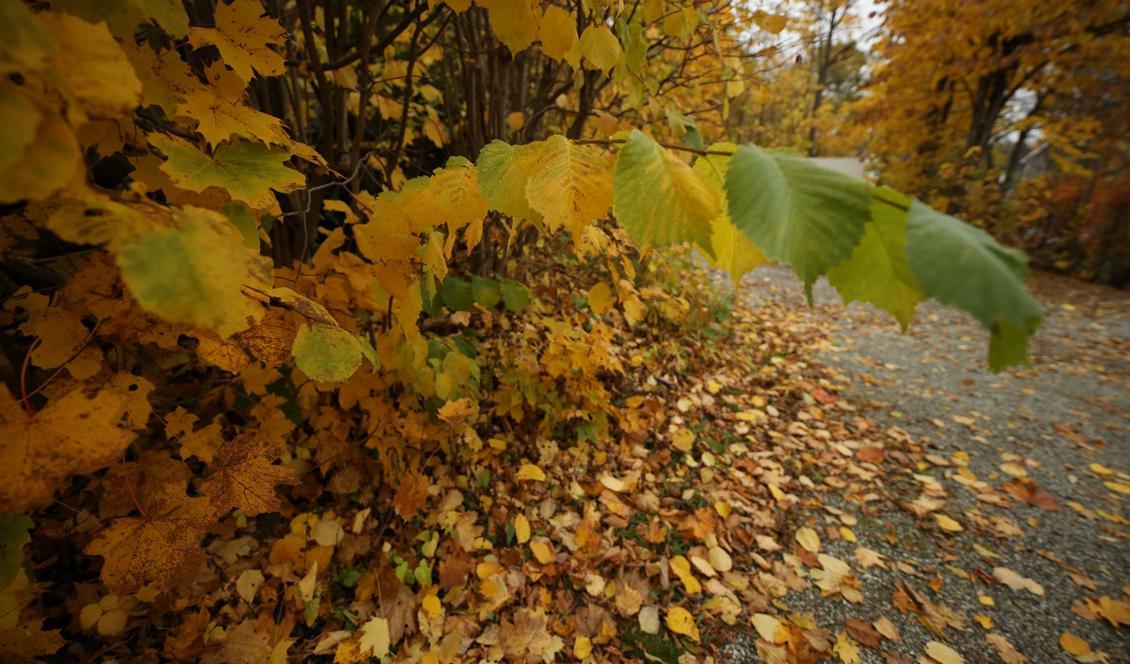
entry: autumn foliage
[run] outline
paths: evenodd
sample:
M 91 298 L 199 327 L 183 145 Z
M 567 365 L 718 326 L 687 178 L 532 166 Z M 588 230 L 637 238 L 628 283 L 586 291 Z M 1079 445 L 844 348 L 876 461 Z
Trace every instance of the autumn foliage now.
M 872 301 L 907 327 L 918 303 L 930 297 L 966 310 L 990 332 L 989 362 L 995 369 L 1022 363 L 1043 311 L 1024 288 L 1025 259 L 982 232 L 903 194 L 818 167 L 800 155 L 725 142 L 731 102 L 745 94 L 749 29 L 777 35 L 786 25 L 780 14 L 717 3 L 391 2 L 127 2 L 2 3 L 0 193 L 2 207 L 4 384 L 0 389 L 2 651 L 9 662 L 51 655 L 90 660 L 106 647 L 122 658 L 255 663 L 322 654 L 345 663 L 393 654 L 407 661 L 447 662 L 487 657 L 549 662 L 567 646 L 580 659 L 617 632 L 611 609 L 653 636 L 661 630 L 645 566 L 598 571 L 615 554 L 605 539 L 612 524 L 670 548 L 663 569 L 695 597 L 697 559 L 724 576 L 731 556 L 715 533 L 733 510 L 729 503 L 699 506 L 668 524 L 658 495 L 632 509 L 619 497 L 637 478 L 585 475 L 621 450 L 668 443 L 688 450 L 696 434 L 673 423 L 635 371 L 655 361 L 686 368 L 677 340 L 713 333 L 723 313 L 700 259 L 739 277 L 768 261 L 790 266 L 808 286 L 825 275 L 848 300 Z M 691 611 L 673 601 L 663 612 L 663 632 L 692 649 L 701 636 Z M 806 659 L 828 650 L 784 626 L 781 646 Z M 766 339 L 747 375 L 786 378 Z M 856 581 L 832 559 L 820 587 L 849 596 Z M 567 629 L 552 624 L 583 594 L 595 598 Z M 764 425 L 765 411 L 751 406 L 736 421 Z

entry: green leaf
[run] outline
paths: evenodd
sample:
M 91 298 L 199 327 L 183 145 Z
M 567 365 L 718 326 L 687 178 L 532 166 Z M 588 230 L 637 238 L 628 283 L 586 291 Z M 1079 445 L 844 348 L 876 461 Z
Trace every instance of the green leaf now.
M 890 312 L 899 322 L 904 333 L 910 323 L 917 304 L 927 297 L 908 264 L 906 251 L 908 198 L 890 188 L 884 187 L 876 191 L 871 204 L 872 216 L 865 226 L 864 234 L 849 260 L 831 268 L 828 273 L 829 281 L 840 293 L 846 304 L 852 301 L 869 302 Z
M 314 323 L 313 325 L 303 324 L 297 332 L 292 348 L 297 367 L 312 380 L 323 382 L 343 381 L 349 378 L 360 366 L 363 356 L 362 346 L 355 335 L 344 329 L 323 323 Z
M 641 75 L 646 64 L 646 56 L 648 45 L 642 24 L 633 22 L 620 24 L 619 35 L 624 51 L 624 60 L 628 70 L 637 75 Z
M 247 206 L 237 203 L 230 203 L 223 208 L 224 213 L 242 236 L 244 245 L 255 251 L 259 251 L 258 221 Z
M 863 235 L 864 226 L 870 217 L 870 192 L 867 184 L 843 174 L 822 168 L 807 159 L 795 155 L 767 151 L 751 146 L 742 146 L 730 161 L 726 184 L 731 219 L 767 256 L 791 266 L 808 288 L 831 267 L 847 260 Z
M 502 297 L 499 283 L 495 280 L 475 275 L 472 279 L 471 283 L 472 295 L 475 302 L 486 309 L 492 309 L 499 303 Z
M 150 138 L 150 142 L 169 158 L 160 167 L 180 188 L 195 192 L 201 192 L 212 186 L 228 191 L 233 200 L 242 202 L 257 210 L 274 208 L 278 204 L 272 190 L 287 192 L 303 186 L 306 180 L 302 174 L 285 166 L 284 162 L 292 156 L 288 151 L 251 141 L 239 141 L 222 145 L 216 149 L 212 158 L 184 141 L 157 136 Z
M 472 309 L 475 300 L 471 283 L 463 279 L 448 275 L 438 289 L 438 294 L 447 308 L 451 311 L 466 311 Z
M 34 526 L 34 522 L 28 517 L 21 513 L 0 514 L 0 588 L 5 588 L 18 574 L 23 562 L 23 548 L 30 539 L 28 532 Z
M 983 231 L 952 217 L 936 211 L 917 201 L 912 201 L 907 217 L 907 254 L 910 267 L 927 294 L 941 302 L 967 311 L 991 333 L 989 364 L 994 371 L 1016 364 L 1027 364 L 1027 339 L 1038 327 L 1043 317 L 1043 309 L 1025 288 L 1023 280 L 1027 274 L 1027 259 L 1019 252 L 1003 247 Z
M 526 192 L 527 182 L 539 159 L 544 142 L 538 142 L 514 147 L 502 141 L 495 140 L 481 150 L 476 165 L 479 186 L 481 193 L 491 208 L 511 217 L 535 222 L 540 220 L 540 216 L 528 202 Z
M 356 338 L 359 344 L 360 350 L 364 358 L 369 361 L 373 368 L 379 370 L 382 366 L 375 349 L 367 338 L 358 334 Z
M 185 207 L 182 212 L 184 218 L 178 227 L 145 232 L 119 250 L 117 260 L 123 279 L 142 308 L 168 321 L 188 324 L 212 330 L 225 337 L 248 328 L 250 319 L 260 318 L 263 310 L 242 294 L 241 289 L 257 256 L 246 248 L 236 228 L 221 215 L 200 208 Z
M 728 272 L 736 289 L 744 274 L 769 261 L 764 253 L 733 224 L 729 216 L 724 193 L 724 184 L 731 156 L 726 154 L 708 154 L 698 159 L 695 163 L 693 169 L 708 186 L 715 190 L 722 202 L 722 212 L 711 221 L 711 250 L 706 257 L 713 265 Z M 726 143 L 711 145 L 710 151 L 715 152 L 734 151 L 737 146 Z
M 503 282 L 501 288 L 503 301 L 506 308 L 510 311 L 516 313 L 520 313 L 525 310 L 529 303 L 531 298 L 531 294 L 528 288 L 522 284 L 511 280 Z
M 620 151 L 615 168 L 613 210 L 618 221 L 638 243 L 659 246 L 690 240 L 710 251 L 711 222 L 722 210 L 721 201 L 717 194 L 701 180 L 689 166 L 640 131 L 634 129 Z

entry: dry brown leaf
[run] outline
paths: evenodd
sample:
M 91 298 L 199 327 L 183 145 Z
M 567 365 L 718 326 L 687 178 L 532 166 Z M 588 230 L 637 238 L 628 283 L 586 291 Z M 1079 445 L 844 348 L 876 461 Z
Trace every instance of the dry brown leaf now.
M 219 451 L 212 466 L 213 472 L 200 483 L 201 492 L 208 496 L 218 513 L 222 514 L 236 508 L 251 516 L 279 510 L 280 502 L 275 490 L 276 485 L 293 485 L 298 483 L 298 477 L 290 468 L 272 463 L 278 458 L 277 447 L 255 432 L 247 432 L 224 444 Z

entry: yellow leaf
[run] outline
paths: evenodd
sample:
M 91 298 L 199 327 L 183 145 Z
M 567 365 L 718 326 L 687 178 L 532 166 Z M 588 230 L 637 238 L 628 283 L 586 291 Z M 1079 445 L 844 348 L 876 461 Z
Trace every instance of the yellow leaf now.
M 853 532 L 849 529 L 842 526 L 839 528 L 839 532 L 842 538 L 847 541 L 852 543 L 856 543 L 857 539 Z
M 821 544 L 819 536 L 813 529 L 806 527 L 802 527 L 796 532 L 795 537 L 796 541 L 807 551 L 814 554 L 820 550 Z
M 1059 643 L 1064 650 L 1076 658 L 1084 657 L 1092 652 L 1090 645 L 1080 637 L 1068 632 L 1063 632 L 1059 639 Z
M 442 605 L 437 595 L 429 594 L 422 600 L 421 605 L 423 609 L 429 617 L 434 620 L 442 613 Z
M 684 452 L 691 452 L 695 439 L 695 435 L 693 431 L 685 428 L 680 428 L 673 433 L 672 438 L 672 445 L 678 450 Z
M 361 627 L 359 646 L 361 654 L 370 657 L 382 658 L 388 656 L 391 645 L 390 626 L 388 618 L 378 616 L 371 619 Z
M 285 73 L 285 63 L 281 55 L 270 48 L 271 44 L 285 43 L 287 32 L 275 19 L 263 16 L 263 7 L 259 0 L 235 0 L 231 4 L 217 3 L 215 15 L 215 28 L 191 27 L 188 40 L 197 46 L 207 44 L 216 46 L 226 64 L 245 82 L 249 81 L 255 72 L 267 77 Z
M 1103 486 L 1114 492 L 1130 495 L 1130 485 L 1113 481 L 1105 481 Z
M 1097 474 L 1106 476 L 1114 473 L 1114 471 L 1098 463 L 1091 463 L 1088 468 L 1093 472 Z
M 591 310 L 597 315 L 601 315 L 609 310 L 612 304 L 612 297 L 611 288 L 605 282 L 600 282 L 591 287 L 588 292 L 587 297 L 588 304 Z
M 573 647 L 573 655 L 578 660 L 585 660 L 591 655 L 592 649 L 592 643 L 588 636 L 578 635 L 575 639 Z
M 708 550 L 708 561 L 713 569 L 723 573 L 731 571 L 733 567 L 733 562 L 731 557 L 725 550 L 715 545 Z
M 533 464 L 527 463 L 523 463 L 514 477 L 520 481 L 526 480 L 531 481 L 546 481 L 546 476 L 543 470 L 539 467 Z
M 988 630 L 992 628 L 994 623 L 991 617 L 983 614 L 978 614 L 973 617 L 982 627 L 983 629 Z
M 859 647 L 848 635 L 846 632 L 840 632 L 837 637 L 833 650 L 843 664 L 859 664 L 861 660 Z
M 243 571 L 237 579 L 236 584 L 236 590 L 240 597 L 249 604 L 253 604 L 258 590 L 265 580 L 263 573 L 259 570 L 255 569 L 249 569 Z
M 539 3 L 535 0 L 492 0 L 488 9 L 489 22 L 495 36 L 515 54 L 529 46 L 537 35 L 541 16 L 537 9 Z
M 961 532 L 964 530 L 960 523 L 944 514 L 936 514 L 935 519 L 939 527 L 949 532 Z
M 544 565 L 550 564 L 555 561 L 555 557 L 552 548 L 546 540 L 542 539 L 538 539 L 529 541 L 529 547 L 535 558 L 538 562 Z
M 756 613 L 751 617 L 751 622 L 762 639 L 774 644 L 784 642 L 788 636 L 788 630 L 782 629 L 782 625 L 778 619 L 771 615 L 762 613 Z
M 569 12 L 560 7 L 552 5 L 546 8 L 539 28 L 538 37 L 541 42 L 541 50 L 547 56 L 553 59 L 567 61 L 574 67 L 578 66 L 580 55 L 580 45 L 576 27 L 576 20 Z
M 946 645 L 940 642 L 931 640 L 926 643 L 925 650 L 926 655 L 941 664 L 964 664 L 965 660 L 958 652 Z
M 529 541 L 531 534 L 531 527 L 529 522 L 525 516 L 519 513 L 515 518 L 514 523 L 514 527 L 516 539 L 519 544 L 524 544 Z
M 753 21 L 761 28 L 773 34 L 778 34 L 786 27 L 788 20 L 784 15 L 770 14 L 761 10 L 757 10 L 753 16 Z
M 674 607 L 667 610 L 666 622 L 667 626 L 673 633 L 689 637 L 697 643 L 700 639 L 699 631 L 696 625 L 693 617 L 687 610 L 680 607 Z
M 538 160 L 529 175 L 525 185 L 525 194 L 530 207 L 539 214 L 550 228 L 565 228 L 578 237 L 590 223 L 607 215 L 613 199 L 611 162 L 608 155 L 595 146 L 579 145 L 558 134 L 545 141 Z
M 519 110 L 508 114 L 507 119 L 507 126 L 512 132 L 516 132 L 522 129 L 525 124 L 525 114 Z
M 92 24 L 67 13 L 43 12 L 36 16 L 60 48 L 54 54 L 53 68 L 70 97 L 78 101 L 86 115 L 92 118 L 113 119 L 129 114 L 141 101 L 142 85 L 127 57 L 104 23 Z
M 620 44 L 609 28 L 603 25 L 590 25 L 585 30 L 580 39 L 580 51 L 584 59 L 586 68 L 600 70 L 606 74 L 619 62 L 622 52 Z

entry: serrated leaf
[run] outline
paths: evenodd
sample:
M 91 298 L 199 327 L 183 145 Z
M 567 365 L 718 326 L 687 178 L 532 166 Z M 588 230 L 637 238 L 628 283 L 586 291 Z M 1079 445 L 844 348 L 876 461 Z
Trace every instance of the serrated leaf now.
M 353 334 L 344 329 L 323 323 L 314 323 L 301 326 L 295 338 L 292 350 L 298 368 L 313 380 L 327 382 L 347 380 L 359 367 L 363 357 L 359 342 Z
M 906 253 L 907 213 L 905 208 L 909 207 L 910 199 L 885 186 L 876 191 L 871 203 L 871 217 L 865 226 L 863 237 L 855 248 L 850 259 L 828 270 L 828 280 L 838 291 L 846 304 L 852 301 L 869 302 L 891 313 L 899 322 L 904 332 L 910 324 L 917 304 L 927 297 L 910 268 Z
M 476 165 L 478 181 L 481 193 L 491 208 L 516 219 L 538 221 L 541 216 L 531 207 L 526 194 L 526 183 L 541 157 L 545 142 L 537 142 L 524 145 L 512 146 L 504 142 L 495 140 L 481 150 Z
M 223 217 L 208 210 L 186 207 L 179 227 L 148 231 L 120 249 L 117 258 L 123 279 L 138 302 L 144 309 L 168 321 L 188 324 L 212 330 L 225 337 L 248 328 L 251 322 L 261 317 L 262 309 L 242 294 L 241 290 L 256 256 L 245 247 L 236 228 Z
M 292 156 L 288 151 L 249 141 L 239 141 L 222 145 L 216 149 L 212 157 L 181 140 L 155 136 L 149 141 L 169 158 L 160 167 L 180 188 L 195 192 L 202 192 L 210 186 L 226 190 L 234 200 L 242 202 L 256 210 L 271 209 L 278 206 L 272 190 L 286 192 L 301 187 L 306 180 L 302 174 L 285 166 L 284 162 Z
M 193 45 L 200 46 L 210 44 L 217 47 L 224 62 L 245 82 L 250 80 L 254 72 L 264 76 L 272 76 L 285 73 L 285 62 L 281 55 L 270 48 L 272 44 L 280 45 L 286 41 L 287 32 L 275 19 L 263 16 L 263 7 L 259 0 L 235 0 L 231 4 L 217 3 L 215 15 L 215 28 L 196 27 L 190 28 L 189 39 Z
M 592 146 L 578 145 L 557 134 L 546 140 L 536 164 L 525 185 L 525 196 L 531 208 L 541 215 L 549 228 L 565 227 L 575 234 L 580 234 L 585 226 L 606 215 L 612 203 L 611 163 L 604 152 Z
M 711 222 L 722 210 L 720 198 L 690 167 L 638 130 L 633 130 L 618 155 L 614 176 L 614 214 L 619 222 L 638 243 L 659 246 L 685 241 L 694 242 L 705 248 L 710 248 Z
M 1043 309 L 1025 288 L 1023 280 L 1027 273 L 1026 259 L 1020 252 L 1004 248 L 983 231 L 914 201 L 907 215 L 907 254 L 910 267 L 927 294 L 941 302 L 967 311 L 990 332 L 989 365 L 995 371 L 1011 365 L 1028 363 L 1027 341 L 1043 319 Z
M 745 274 L 769 261 L 763 252 L 733 224 L 729 216 L 724 187 L 731 156 L 724 154 L 708 154 L 696 160 L 693 169 L 706 184 L 714 189 L 722 205 L 721 213 L 711 220 L 711 251 L 707 253 L 707 259 L 717 267 L 728 272 L 736 288 Z M 732 151 L 738 147 L 732 144 L 722 143 L 710 146 L 710 152 Z
M 731 219 L 767 256 L 789 265 L 808 287 L 830 268 L 850 258 L 863 233 L 864 226 L 870 217 L 870 193 L 865 183 L 840 173 L 819 167 L 811 161 L 795 155 L 768 151 L 747 145 L 739 148 L 730 162 L 726 180 L 726 189 Z

